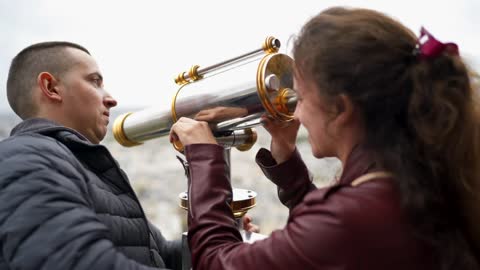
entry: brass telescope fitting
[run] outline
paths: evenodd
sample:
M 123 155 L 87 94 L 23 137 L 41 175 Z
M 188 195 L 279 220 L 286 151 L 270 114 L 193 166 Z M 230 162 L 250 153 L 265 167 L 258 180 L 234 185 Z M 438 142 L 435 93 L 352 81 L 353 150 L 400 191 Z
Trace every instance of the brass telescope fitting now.
M 198 70 L 201 67 L 198 65 L 193 65 L 190 69 L 188 73 L 184 72 L 179 73 L 175 78 L 174 80 L 177 85 L 182 85 L 186 84 L 190 82 L 196 81 L 201 79 L 204 77 L 201 75 L 199 75 Z
M 230 205 L 234 216 L 234 218 L 240 218 L 244 216 L 248 211 L 250 209 L 256 206 L 256 196 L 257 196 L 256 192 L 250 190 L 234 188 L 232 191 L 233 193 L 233 199 Z M 179 204 L 182 209 L 188 210 L 188 192 L 183 192 L 179 194 L 180 204 Z
M 200 66 L 199 65 L 196 65 L 192 66 L 188 74 L 192 81 L 196 81 L 202 78 L 204 76 L 202 76 L 198 74 L 198 70 Z
M 237 150 L 242 151 L 247 151 L 251 149 L 256 142 L 258 137 L 256 130 L 252 128 L 250 128 L 244 130 L 246 135 L 248 136 L 248 139 L 244 142 L 246 143 L 236 146 Z
M 124 127 L 123 127 L 125 119 L 130 115 L 132 114 L 132 112 L 128 112 L 117 117 L 113 125 L 113 133 L 114 137 L 122 146 L 129 147 L 141 145 L 141 143 L 135 142 L 129 139 L 126 135 L 124 131 Z
M 188 81 L 185 77 L 184 74 L 186 73 L 182 72 L 177 75 L 174 80 L 177 85 L 182 85 L 188 83 Z
M 271 36 L 266 38 L 262 46 L 262 48 L 267 54 L 279 52 L 278 51 L 281 45 L 279 40 Z
M 288 108 L 286 104 L 288 101 L 288 95 L 292 90 L 287 88 L 283 89 L 269 89 L 266 80 L 262 80 L 266 77 L 267 69 L 267 65 L 272 63 L 271 61 L 273 57 L 273 65 L 276 69 L 284 66 L 282 62 L 283 60 L 281 57 L 278 61 L 275 61 L 274 54 L 269 54 L 264 57 L 260 62 L 259 66 L 260 66 L 257 72 L 257 80 L 256 80 L 258 92 L 262 104 L 268 113 L 273 117 L 281 121 L 291 121 L 293 118 L 293 114 L 288 113 Z M 273 91 L 280 91 L 275 101 L 278 104 L 272 104 L 269 100 L 269 93 Z M 287 71 L 285 70 L 280 70 L 275 70 L 280 73 Z

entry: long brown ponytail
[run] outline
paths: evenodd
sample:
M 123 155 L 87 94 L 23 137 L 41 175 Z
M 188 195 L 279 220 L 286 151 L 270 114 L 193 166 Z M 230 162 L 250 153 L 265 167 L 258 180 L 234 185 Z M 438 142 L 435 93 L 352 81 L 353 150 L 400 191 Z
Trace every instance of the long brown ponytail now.
M 474 235 L 480 235 L 473 224 L 480 215 L 480 203 L 475 192 L 480 189 L 480 145 L 478 100 L 466 67 L 460 57 L 444 53 L 433 59 L 420 59 L 414 53 L 417 42 L 417 36 L 398 22 L 378 12 L 362 9 L 331 8 L 311 19 L 303 28 L 294 45 L 294 57 L 300 70 L 305 77 L 315 81 L 322 94 L 333 97 L 342 94 L 348 95 L 360 110 L 365 124 L 366 136 L 365 146 L 374 153 L 379 164 L 396 175 L 397 184 L 402 196 L 402 202 L 409 215 L 417 236 L 430 245 L 436 253 L 442 269 L 477 269 L 478 265 L 472 251 L 480 239 L 474 240 Z

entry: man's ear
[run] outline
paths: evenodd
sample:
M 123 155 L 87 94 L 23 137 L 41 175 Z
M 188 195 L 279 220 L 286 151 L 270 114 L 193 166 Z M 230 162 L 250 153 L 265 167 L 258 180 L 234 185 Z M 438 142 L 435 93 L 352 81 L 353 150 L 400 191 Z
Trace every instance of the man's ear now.
M 354 119 L 355 107 L 353 102 L 349 96 L 342 94 L 335 98 L 337 99 L 336 100 L 335 105 L 337 113 L 337 117 L 336 120 L 338 124 L 343 125 L 348 123 Z
M 51 73 L 47 72 L 42 72 L 38 75 L 37 80 L 37 84 L 39 87 L 41 91 L 42 96 L 48 99 L 48 100 L 55 101 L 59 102 L 62 101 L 62 96 L 60 95 L 59 88 L 59 83 L 58 81 Z

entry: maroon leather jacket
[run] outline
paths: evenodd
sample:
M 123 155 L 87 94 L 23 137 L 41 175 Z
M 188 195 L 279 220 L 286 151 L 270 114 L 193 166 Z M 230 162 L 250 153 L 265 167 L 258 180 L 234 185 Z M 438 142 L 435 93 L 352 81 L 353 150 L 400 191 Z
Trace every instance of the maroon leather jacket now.
M 352 181 L 369 172 L 375 171 L 374 161 L 358 147 L 349 156 L 340 179 L 335 185 L 326 188 L 316 189 L 312 183 L 307 168 L 296 151 L 287 162 L 277 165 L 268 150 L 262 149 L 257 155 L 257 161 L 267 177 L 278 186 L 280 200 L 291 210 L 285 229 L 275 231 L 266 239 L 249 244 L 243 243 L 240 235 L 235 226 L 233 217 L 229 204 L 232 199 L 231 185 L 225 173 L 226 167 L 223 157 L 223 148 L 216 145 L 199 144 L 186 146 L 185 152 L 189 167 L 189 190 L 188 237 L 192 255 L 192 264 L 194 270 L 239 269 L 339 269 L 394 270 L 437 269 L 431 250 L 419 240 L 413 236 L 413 232 L 400 205 L 399 195 L 391 178 L 376 179 L 352 186 Z

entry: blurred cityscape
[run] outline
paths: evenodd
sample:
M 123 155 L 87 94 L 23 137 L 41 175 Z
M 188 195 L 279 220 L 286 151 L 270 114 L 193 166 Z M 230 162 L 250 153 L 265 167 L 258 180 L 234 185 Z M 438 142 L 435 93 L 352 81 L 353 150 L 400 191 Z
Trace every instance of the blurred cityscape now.
M 182 166 L 176 157 L 179 153 L 174 150 L 167 137 L 151 140 L 140 146 L 128 148 L 122 146 L 116 142 L 110 129 L 105 139 L 102 143 L 108 148 L 128 175 L 145 211 L 151 222 L 158 226 L 167 239 L 175 239 L 180 238 L 182 232 L 186 230 L 186 211 L 179 207 L 179 194 L 187 190 L 187 183 Z M 257 127 L 258 139 L 256 144 L 249 151 L 241 152 L 236 149 L 231 149 L 231 181 L 234 188 L 253 190 L 257 193 L 256 206 L 248 212 L 254 223 L 260 226 L 261 233 L 268 235 L 274 230 L 283 228 L 288 218 L 288 210 L 278 201 L 276 187 L 263 174 L 254 161 L 255 156 L 259 148 L 269 148 L 270 138 L 267 132 L 261 127 Z M 305 130 L 301 127 L 297 143 L 299 151 L 314 177 L 314 181 L 317 186 L 323 186 L 334 180 L 340 173 L 340 163 L 336 158 L 316 159 L 312 156 Z M 12 113 L 0 113 L 0 140 L 8 137 L 11 129 L 21 120 Z M 111 116 L 111 124 L 122 111 L 114 110 Z

